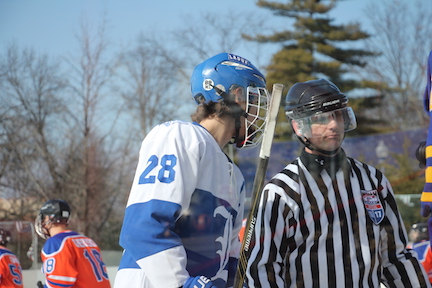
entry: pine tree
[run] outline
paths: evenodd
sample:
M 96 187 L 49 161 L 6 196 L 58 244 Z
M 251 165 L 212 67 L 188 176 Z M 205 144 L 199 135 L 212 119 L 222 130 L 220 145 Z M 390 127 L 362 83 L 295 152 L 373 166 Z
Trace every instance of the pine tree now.
M 267 68 L 267 79 L 270 88 L 273 83 L 281 83 L 290 88 L 292 84 L 318 78 L 326 78 L 334 83 L 343 91 L 349 91 L 355 88 L 361 87 L 360 81 L 345 77 L 350 70 L 351 65 L 362 67 L 366 64 L 363 59 L 369 56 L 376 56 L 373 52 L 349 47 L 354 41 L 363 40 L 371 36 L 360 29 L 360 25 L 356 23 L 344 25 L 333 24 L 334 20 L 327 14 L 336 6 L 337 0 L 328 0 L 325 4 L 317 0 L 292 0 L 286 3 L 258 0 L 257 5 L 263 8 L 270 9 L 274 15 L 292 18 L 294 22 L 290 29 L 275 32 L 271 35 L 243 35 L 245 39 L 265 43 L 283 43 L 283 48 L 273 56 L 271 62 Z

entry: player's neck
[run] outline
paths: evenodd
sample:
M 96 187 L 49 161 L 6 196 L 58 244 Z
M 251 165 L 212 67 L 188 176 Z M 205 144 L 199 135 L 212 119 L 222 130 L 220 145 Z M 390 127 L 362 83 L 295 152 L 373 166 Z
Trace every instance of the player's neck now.
M 225 146 L 232 138 L 234 128 L 234 124 L 231 118 L 227 117 L 222 118 L 214 117 L 203 119 L 200 123 L 200 125 L 210 132 L 210 133 L 214 138 L 222 150 Z
M 49 232 L 51 237 L 55 236 L 55 235 L 65 231 L 68 230 L 66 226 L 64 225 L 56 224 L 58 225 L 54 225 L 50 228 Z

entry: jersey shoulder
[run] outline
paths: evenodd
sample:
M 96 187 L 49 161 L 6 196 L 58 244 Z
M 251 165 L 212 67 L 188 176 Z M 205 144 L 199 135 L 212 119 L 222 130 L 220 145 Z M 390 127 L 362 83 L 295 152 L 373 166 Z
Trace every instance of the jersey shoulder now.
M 209 145 L 215 147 L 212 149 L 220 149 L 214 137 L 202 126 L 197 123 L 176 120 L 163 123 L 155 126 L 145 138 L 142 143 L 141 149 L 144 149 L 147 153 L 150 149 L 152 151 L 175 150 L 181 149 L 190 150 L 198 149 L 204 145 L 207 147 Z M 168 138 L 170 142 L 166 142 Z
M 80 234 L 74 231 L 64 231 L 66 232 L 59 233 L 55 235 L 52 237 L 48 238 L 43 247 L 42 252 L 43 254 L 48 255 L 60 252 L 63 248 L 67 239 L 71 237 L 81 236 L 80 235 Z

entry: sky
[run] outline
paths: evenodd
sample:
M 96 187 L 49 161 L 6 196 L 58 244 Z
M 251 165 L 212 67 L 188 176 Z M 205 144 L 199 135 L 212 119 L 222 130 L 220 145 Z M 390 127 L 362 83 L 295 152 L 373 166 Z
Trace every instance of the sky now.
M 256 0 L 120 0 L 0 0 L 0 49 L 4 50 L 12 42 L 17 44 L 21 47 L 32 48 L 39 52 L 57 55 L 64 55 L 77 49 L 78 42 L 76 36 L 80 31 L 80 23 L 84 16 L 93 26 L 99 25 L 105 13 L 109 22 L 109 36 L 111 40 L 121 44 L 135 39 L 139 32 L 153 30 L 162 33 L 180 26 L 185 15 L 197 15 L 212 11 L 223 14 L 228 14 L 232 11 L 237 12 L 241 11 L 248 12 L 260 13 L 269 19 L 269 24 L 273 23 L 277 25 L 285 17 L 275 17 L 266 9 L 260 8 L 255 4 Z M 344 0 L 339 3 L 332 13 L 337 23 L 346 23 L 350 21 L 362 21 L 364 14 L 363 8 L 372 0 Z M 248 54 L 242 56 L 248 59 Z

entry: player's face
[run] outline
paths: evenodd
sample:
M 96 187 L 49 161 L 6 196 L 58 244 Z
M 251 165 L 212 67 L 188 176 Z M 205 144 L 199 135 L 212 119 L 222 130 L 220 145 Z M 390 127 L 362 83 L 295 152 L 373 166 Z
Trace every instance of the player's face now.
M 236 100 L 242 109 L 247 112 L 248 115 L 245 120 L 242 116 L 241 125 L 239 135 L 241 139 L 245 139 L 246 135 L 250 135 L 254 133 L 253 125 L 257 121 L 258 105 L 259 98 L 258 95 L 249 95 L 249 97 L 244 96 L 246 93 L 242 87 L 236 88 Z
M 42 228 L 46 234 L 47 233 L 49 236 L 49 230 L 52 226 L 52 222 L 48 215 L 46 215 L 42 222 Z
M 318 115 L 309 117 L 308 122 L 308 129 L 307 133 L 302 132 L 306 138 L 310 141 L 313 146 L 319 149 L 327 151 L 334 151 L 340 147 L 344 138 L 345 130 L 343 113 L 340 111 L 333 111 Z M 315 153 L 313 150 L 309 152 Z

